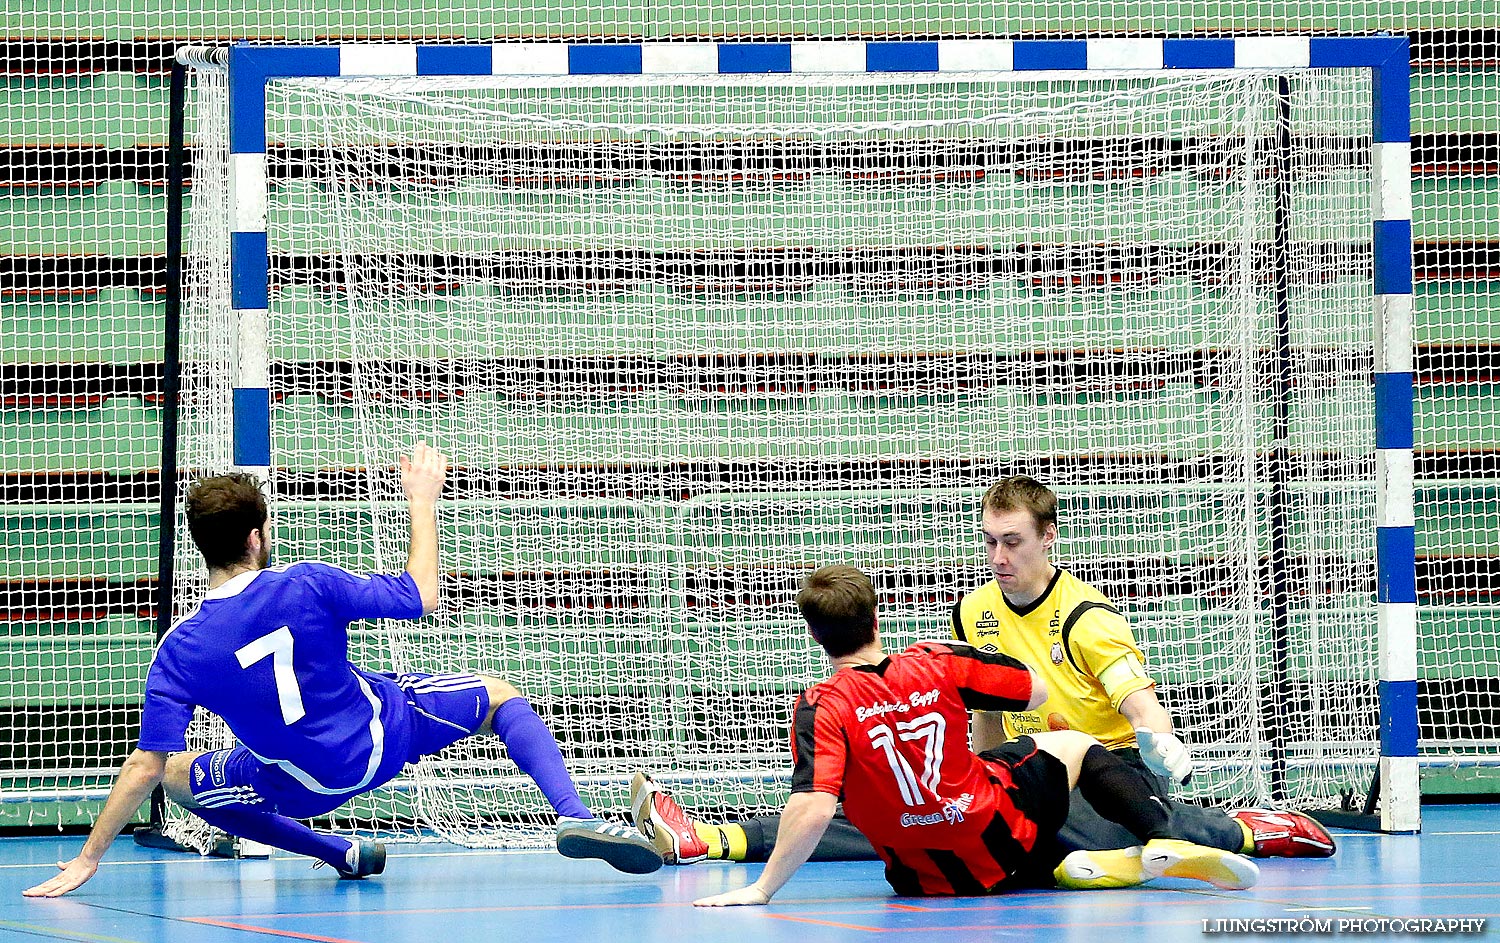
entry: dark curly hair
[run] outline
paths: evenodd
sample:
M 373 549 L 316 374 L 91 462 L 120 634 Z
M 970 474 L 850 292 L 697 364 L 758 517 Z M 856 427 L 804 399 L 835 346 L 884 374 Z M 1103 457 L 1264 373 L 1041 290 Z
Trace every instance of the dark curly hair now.
M 268 506 L 257 479 L 246 473 L 235 473 L 197 480 L 189 488 L 186 499 L 186 515 L 189 532 L 210 569 L 222 569 L 243 562 L 246 557 L 246 542 L 251 532 L 262 529 L 268 517 Z

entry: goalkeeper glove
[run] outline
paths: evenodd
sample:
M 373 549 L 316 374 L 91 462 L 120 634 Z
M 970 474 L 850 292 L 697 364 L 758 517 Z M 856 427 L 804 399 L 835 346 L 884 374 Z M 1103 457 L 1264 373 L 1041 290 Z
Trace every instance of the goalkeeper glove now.
M 1181 784 L 1189 783 L 1193 772 L 1192 760 L 1186 748 L 1179 738 L 1171 733 L 1161 733 L 1140 726 L 1135 731 L 1142 759 L 1152 771 Z

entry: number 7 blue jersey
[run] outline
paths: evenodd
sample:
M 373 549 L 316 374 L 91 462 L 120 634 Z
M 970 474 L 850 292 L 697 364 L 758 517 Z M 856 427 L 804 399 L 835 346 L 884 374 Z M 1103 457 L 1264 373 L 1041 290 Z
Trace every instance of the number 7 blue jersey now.
M 423 604 L 412 576 L 359 575 L 328 564 L 304 562 L 241 574 L 209 592 L 196 610 L 175 625 L 161 640 L 147 676 L 140 749 L 173 752 L 187 749 L 185 734 L 197 705 L 221 717 L 241 743 L 261 761 L 278 766 L 308 789 L 322 793 L 343 793 L 367 789 L 384 759 L 388 746 L 386 701 L 405 702 L 389 678 L 357 668 L 348 659 L 348 624 L 357 619 L 421 617 Z

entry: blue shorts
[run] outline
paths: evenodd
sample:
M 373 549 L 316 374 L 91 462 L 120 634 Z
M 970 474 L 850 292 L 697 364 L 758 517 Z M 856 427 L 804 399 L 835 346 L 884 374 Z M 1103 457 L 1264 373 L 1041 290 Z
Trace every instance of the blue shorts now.
M 383 759 L 366 788 L 333 795 L 310 790 L 276 765 L 263 762 L 242 745 L 201 755 L 194 760 L 188 777 L 195 802 L 204 807 L 239 807 L 275 813 L 294 818 L 308 818 L 326 814 L 356 796 L 372 790 L 397 777 L 407 763 L 417 761 L 477 732 L 489 713 L 489 695 L 482 679 L 472 674 L 385 673 L 363 672 L 382 703 L 381 719 L 386 731 Z

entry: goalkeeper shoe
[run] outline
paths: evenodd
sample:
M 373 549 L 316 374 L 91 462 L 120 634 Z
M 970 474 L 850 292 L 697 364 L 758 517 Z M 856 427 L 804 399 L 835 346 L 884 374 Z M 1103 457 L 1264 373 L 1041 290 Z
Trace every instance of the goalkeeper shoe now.
M 1187 878 L 1206 882 L 1224 890 L 1242 890 L 1254 886 L 1258 879 L 1259 869 L 1250 859 L 1233 853 L 1174 839 L 1153 839 L 1146 844 L 1142 852 L 1142 867 L 1146 879 L 1165 877 Z
M 698 834 L 692 821 L 672 796 L 660 788 L 645 772 L 637 771 L 632 778 L 630 796 L 631 817 L 637 828 L 648 838 L 667 864 L 686 865 L 705 860 L 709 854 L 709 846 Z
M 562 855 L 572 858 L 599 858 L 620 871 L 633 874 L 651 873 L 662 867 L 663 859 L 653 846 L 652 842 L 634 828 L 597 819 L 582 819 L 562 817 L 558 820 L 556 835 L 557 849 Z
M 1142 850 L 1138 845 L 1124 849 L 1101 851 L 1079 850 L 1069 853 L 1053 872 L 1058 887 L 1077 890 L 1131 887 L 1141 884 L 1147 879 L 1141 862 Z
M 342 866 L 333 865 L 341 880 L 359 880 L 367 876 L 382 874 L 386 860 L 386 850 L 382 843 L 366 839 L 353 839 Z
M 1283 812 L 1252 808 L 1233 811 L 1228 814 L 1248 829 L 1254 846 L 1251 853 L 1258 857 L 1329 857 L 1335 853 L 1336 847 L 1333 837 L 1320 824 L 1305 814 L 1294 812 Z

